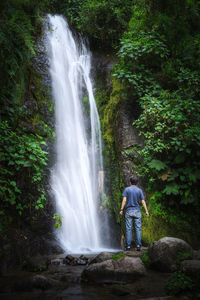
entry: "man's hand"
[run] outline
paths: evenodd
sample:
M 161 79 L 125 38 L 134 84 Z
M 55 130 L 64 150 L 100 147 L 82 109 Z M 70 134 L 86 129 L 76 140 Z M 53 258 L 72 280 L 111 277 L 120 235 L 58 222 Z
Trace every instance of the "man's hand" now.
M 144 199 L 141 201 L 143 206 L 145 210 L 146 216 L 149 217 L 149 213 L 147 208 L 145 200 Z
M 126 197 L 123 197 L 123 198 L 120 211 L 119 214 L 122 215 L 123 215 L 123 210 L 126 204 Z

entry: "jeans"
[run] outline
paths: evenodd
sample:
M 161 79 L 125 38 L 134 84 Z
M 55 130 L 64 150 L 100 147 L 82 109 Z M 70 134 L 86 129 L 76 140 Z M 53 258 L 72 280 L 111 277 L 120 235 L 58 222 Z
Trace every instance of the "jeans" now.
M 141 214 L 140 210 L 132 209 L 130 209 L 126 211 L 125 215 L 126 233 L 126 246 L 129 247 L 131 246 L 132 238 L 132 231 L 133 219 L 134 221 L 135 232 L 136 238 L 136 246 L 142 247 L 141 246 Z

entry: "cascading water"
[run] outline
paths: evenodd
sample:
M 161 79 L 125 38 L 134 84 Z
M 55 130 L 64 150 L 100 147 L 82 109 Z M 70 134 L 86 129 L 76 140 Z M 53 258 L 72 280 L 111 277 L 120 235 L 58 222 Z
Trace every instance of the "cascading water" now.
M 52 90 L 56 108 L 56 135 L 57 139 L 56 143 L 57 161 L 52 173 L 52 188 L 56 202 L 56 207 L 58 215 L 62 216 L 62 225 L 57 231 L 57 237 L 64 249 L 75 253 L 87 251 L 86 249 L 93 251 L 99 251 L 102 246 L 102 241 L 100 231 L 98 212 L 100 193 L 103 193 L 102 186 L 102 177 L 99 181 L 99 174 L 103 174 L 101 135 L 99 118 L 93 93 L 90 77 L 90 55 L 83 42 L 78 48 L 66 21 L 60 16 L 52 16 L 48 15 L 51 28 L 48 34 L 49 44 L 49 54 L 50 70 L 52 82 Z M 83 97 L 86 91 L 89 104 L 89 117 L 85 117 L 82 103 Z

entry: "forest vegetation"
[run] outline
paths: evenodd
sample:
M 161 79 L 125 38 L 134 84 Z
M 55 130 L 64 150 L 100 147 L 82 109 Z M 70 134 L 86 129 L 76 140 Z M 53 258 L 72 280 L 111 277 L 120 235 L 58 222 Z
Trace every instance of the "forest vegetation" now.
M 45 106 L 51 112 L 52 108 L 48 100 L 49 95 L 42 85 L 41 75 L 32 69 L 32 62 L 36 56 L 35 46 L 41 34 L 42 20 L 46 13 L 54 13 L 63 14 L 77 31 L 88 38 L 92 50 L 115 56 L 117 62 L 114 66 L 112 73 L 113 86 L 111 93 L 97 89 L 97 102 L 100 112 L 105 148 L 105 160 L 110 169 L 110 184 L 109 207 L 114 211 L 117 219 L 124 184 L 114 132 L 114 118 L 121 102 L 128 101 L 139 108 L 139 113 L 133 124 L 143 139 L 143 143 L 132 148 L 127 155 L 134 153 L 133 163 L 135 171 L 141 178 L 147 194 L 151 217 L 144 233 L 147 242 L 166 233 L 180 234 L 192 244 L 199 245 L 198 237 L 200 232 L 199 216 L 200 212 L 199 192 L 200 168 L 200 44 L 200 2 L 193 0 L 101 0 L 47 0 L 43 1 L 19 0 L 10 0 L 0 2 L 0 89 L 1 109 L 0 132 L 0 195 L 1 199 L 0 210 L 0 235 L 5 239 L 9 228 L 32 222 L 48 204 L 45 186 L 48 180 L 45 170 L 48 163 L 48 141 L 53 139 L 54 134 L 45 114 Z M 35 98 L 40 100 L 33 111 L 29 111 L 29 102 Z M 33 82 L 36 87 L 35 95 L 30 93 L 30 87 Z M 154 227 L 160 228 L 154 235 Z

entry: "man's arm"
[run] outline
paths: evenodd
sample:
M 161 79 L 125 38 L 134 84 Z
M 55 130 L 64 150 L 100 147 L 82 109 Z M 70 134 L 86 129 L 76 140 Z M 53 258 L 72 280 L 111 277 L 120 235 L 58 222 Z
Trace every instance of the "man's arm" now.
M 120 211 L 120 215 L 123 215 L 123 210 L 126 204 L 127 199 L 128 198 L 124 197 L 123 198 Z
M 146 214 L 146 216 L 149 216 L 149 214 L 146 204 L 145 200 L 143 199 L 141 202 L 145 210 Z

